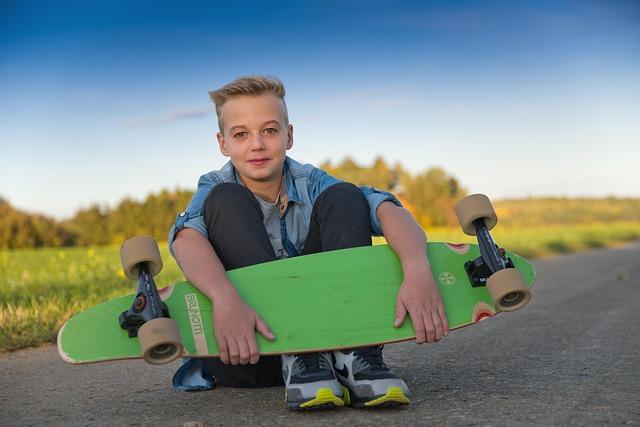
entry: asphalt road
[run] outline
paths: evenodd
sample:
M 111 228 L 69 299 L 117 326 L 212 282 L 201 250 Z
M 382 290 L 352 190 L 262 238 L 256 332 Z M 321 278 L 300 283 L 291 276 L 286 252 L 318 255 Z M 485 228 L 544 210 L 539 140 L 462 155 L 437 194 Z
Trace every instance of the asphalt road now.
M 412 391 L 412 405 L 403 408 L 380 410 L 359 410 L 348 408 L 308 413 L 291 413 L 284 406 L 282 388 L 256 389 L 217 388 L 208 392 L 180 393 L 170 388 L 170 377 L 178 364 L 153 368 L 137 361 L 75 366 L 65 364 L 52 346 L 0 355 L 0 425 L 157 425 L 180 426 L 189 421 L 202 421 L 206 425 L 250 424 L 255 425 L 318 425 L 322 424 L 347 425 L 567 425 L 640 425 L 640 242 L 626 247 L 559 256 L 535 262 L 538 274 L 531 303 L 521 311 L 497 316 L 478 325 L 453 332 L 441 343 L 419 346 L 409 343 L 386 346 L 385 352 L 388 363 L 405 379 Z

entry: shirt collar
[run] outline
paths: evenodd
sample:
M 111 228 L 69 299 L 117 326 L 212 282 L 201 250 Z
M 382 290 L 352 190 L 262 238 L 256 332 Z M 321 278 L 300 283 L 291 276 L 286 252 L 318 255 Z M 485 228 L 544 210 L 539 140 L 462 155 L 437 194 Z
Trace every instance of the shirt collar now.
M 281 195 L 281 201 L 286 210 L 289 201 L 298 204 L 303 204 L 295 185 L 295 181 L 290 171 L 290 165 L 291 159 L 286 155 L 283 167 L 283 172 L 284 178 L 282 182 Z M 237 170 L 233 165 L 231 161 L 229 161 L 223 166 L 222 170 L 226 170 L 233 171 L 234 182 L 242 184 L 242 180 L 239 175 Z
M 284 172 L 284 178 L 283 183 L 285 187 L 287 199 L 292 202 L 299 204 L 303 204 L 296 187 L 295 182 L 290 170 L 290 165 L 291 159 L 287 156 L 285 158 L 283 174 Z

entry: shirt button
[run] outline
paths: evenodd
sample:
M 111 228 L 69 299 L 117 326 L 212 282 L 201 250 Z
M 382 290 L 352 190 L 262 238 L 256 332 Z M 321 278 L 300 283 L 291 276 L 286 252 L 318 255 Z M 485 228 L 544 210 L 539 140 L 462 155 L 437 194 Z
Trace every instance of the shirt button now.
M 180 217 L 184 217 L 186 214 L 186 212 L 184 211 L 179 214 Z

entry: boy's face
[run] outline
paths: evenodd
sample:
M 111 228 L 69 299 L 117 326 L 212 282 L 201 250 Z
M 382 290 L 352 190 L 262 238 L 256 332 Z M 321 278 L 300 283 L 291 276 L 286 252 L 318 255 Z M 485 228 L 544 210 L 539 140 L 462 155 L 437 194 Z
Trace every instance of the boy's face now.
M 218 132 L 217 137 L 221 153 L 225 156 L 230 157 L 234 166 L 247 186 L 257 182 L 265 183 L 279 181 L 282 175 L 282 170 L 287 150 L 293 146 L 293 126 L 285 122 L 285 106 L 281 99 L 273 95 L 266 94 L 258 96 L 242 96 L 229 100 L 223 105 L 221 113 L 224 133 Z

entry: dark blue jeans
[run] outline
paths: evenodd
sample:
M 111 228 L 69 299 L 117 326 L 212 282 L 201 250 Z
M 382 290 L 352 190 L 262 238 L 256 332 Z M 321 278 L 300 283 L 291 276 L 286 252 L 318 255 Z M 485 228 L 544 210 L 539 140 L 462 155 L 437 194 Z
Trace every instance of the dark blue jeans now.
M 204 221 L 207 227 L 209 240 L 226 270 L 239 268 L 274 260 L 276 256 L 263 223 L 263 214 L 259 204 L 252 193 L 242 185 L 231 183 L 222 183 L 213 188 L 204 203 L 203 210 Z M 302 255 L 347 248 L 371 245 L 371 232 L 369 218 L 369 206 L 366 199 L 355 185 L 348 183 L 338 183 L 329 187 L 320 194 L 313 207 L 309 228 Z M 215 376 L 218 384 L 236 387 L 263 387 L 283 385 L 280 356 L 263 356 L 256 365 L 225 365 L 217 358 L 204 359 L 204 368 L 206 373 Z

